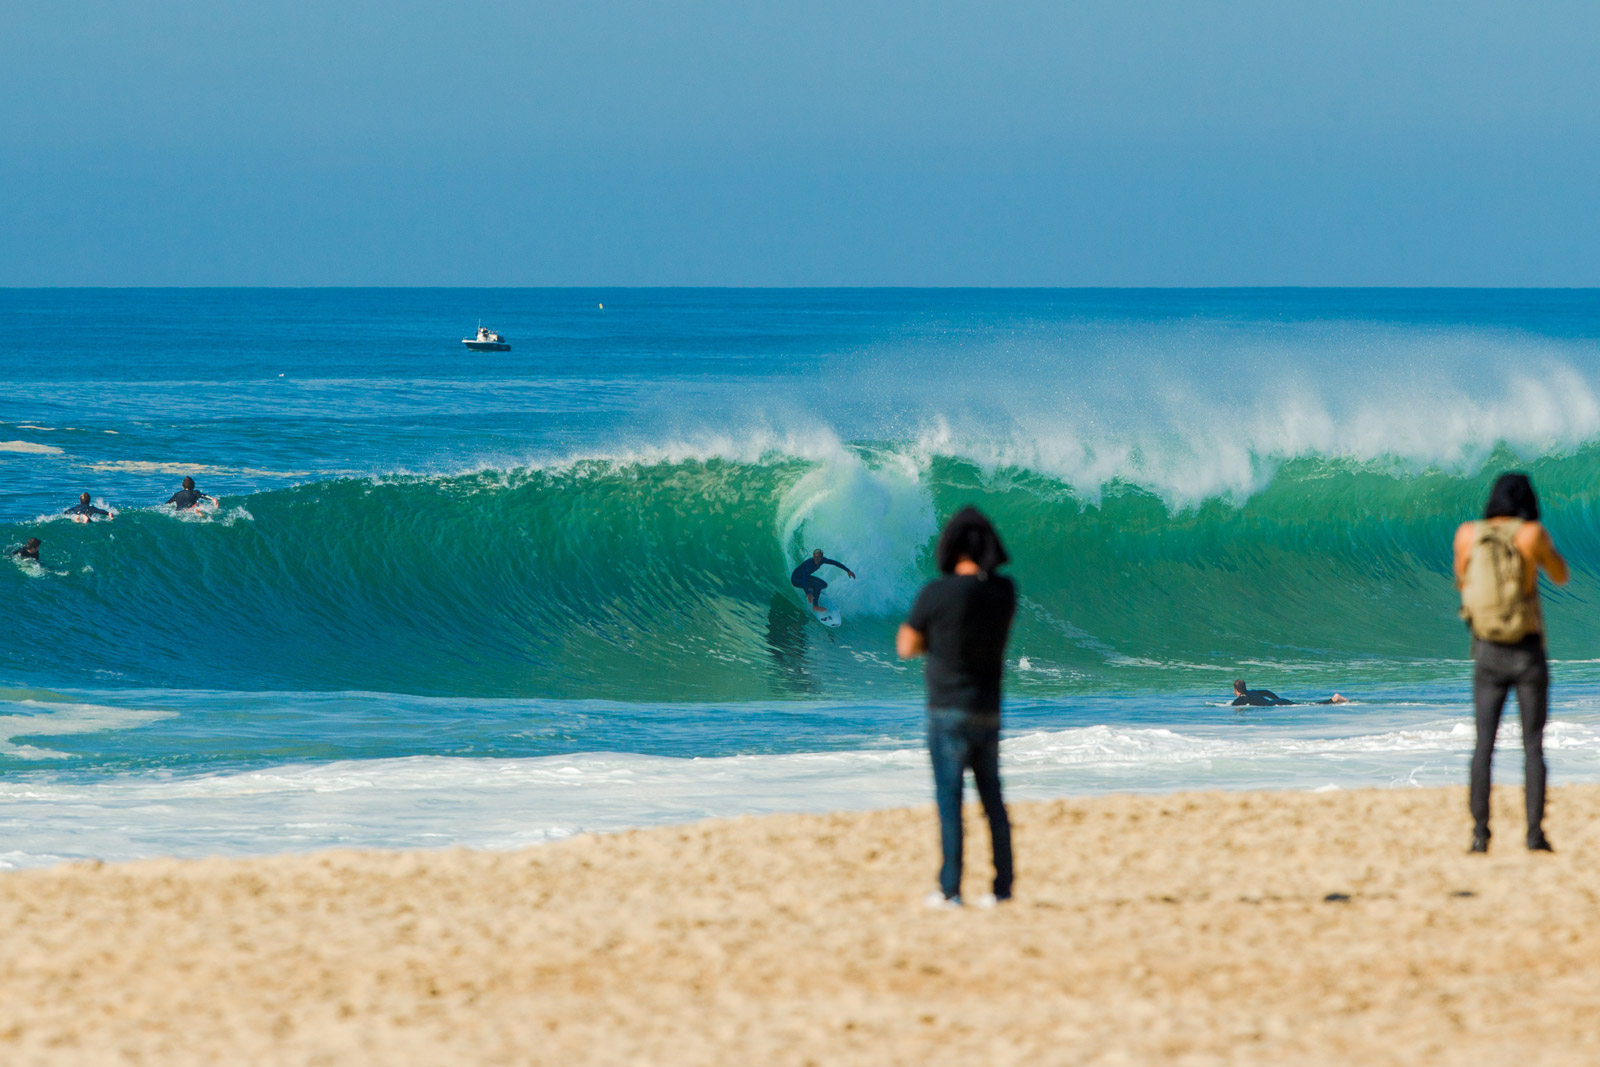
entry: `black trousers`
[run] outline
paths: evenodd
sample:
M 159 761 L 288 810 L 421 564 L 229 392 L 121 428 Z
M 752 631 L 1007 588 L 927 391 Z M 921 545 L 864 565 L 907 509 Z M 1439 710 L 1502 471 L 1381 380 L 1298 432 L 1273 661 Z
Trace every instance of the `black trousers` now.
M 1469 804 L 1477 833 L 1488 834 L 1491 763 L 1496 737 L 1507 695 L 1513 686 L 1516 690 L 1522 728 L 1525 763 L 1525 798 L 1529 844 L 1541 837 L 1545 799 L 1546 769 L 1542 746 L 1542 734 L 1546 722 L 1549 676 L 1542 634 L 1531 634 L 1515 645 L 1473 640 L 1473 684 L 1477 740 L 1471 767 Z

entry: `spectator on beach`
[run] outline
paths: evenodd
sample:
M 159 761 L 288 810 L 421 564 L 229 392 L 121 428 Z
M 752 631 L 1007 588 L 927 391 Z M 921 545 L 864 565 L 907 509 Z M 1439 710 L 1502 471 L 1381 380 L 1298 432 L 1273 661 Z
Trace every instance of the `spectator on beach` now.
M 943 859 L 938 889 L 924 900 L 930 907 L 959 908 L 963 855 L 962 807 L 965 770 L 970 767 L 989 824 L 995 872 L 992 892 L 975 901 L 984 908 L 1011 898 L 1013 870 L 1009 819 L 1003 802 L 999 772 L 999 745 L 1003 656 L 1016 606 L 1014 582 L 994 572 L 1009 559 L 993 524 L 973 506 L 958 510 L 945 526 L 935 548 L 936 563 L 942 576 L 923 587 L 897 636 L 897 654 L 907 659 L 926 653 L 927 733 L 940 826 Z
M 1284 698 L 1269 690 L 1249 690 L 1245 680 L 1241 678 L 1233 682 L 1234 695 L 1233 706 L 1290 706 L 1306 704 L 1321 704 L 1325 705 L 1349 703 L 1349 699 L 1336 692 L 1331 698 L 1315 701 L 1297 701 Z
M 1524 744 L 1527 846 L 1530 850 L 1553 851 L 1542 830 L 1546 771 L 1542 750 L 1542 735 L 1546 719 L 1549 679 L 1542 612 L 1538 592 L 1538 575 L 1541 568 L 1556 584 L 1566 584 L 1570 570 L 1541 523 L 1536 494 L 1526 474 L 1511 472 L 1501 475 L 1492 488 L 1482 520 L 1462 523 L 1454 538 L 1454 573 L 1462 600 L 1461 615 L 1472 632 L 1473 686 L 1477 740 L 1471 766 L 1469 806 L 1475 823 L 1471 852 L 1487 852 L 1490 835 L 1490 773 L 1496 736 L 1508 690 L 1516 688 Z
M 9 555 L 25 561 L 39 562 L 40 538 L 31 538 L 22 546 L 11 550 Z
M 87 491 L 81 494 L 79 503 L 65 510 L 64 513 L 72 517 L 74 521 L 88 523 L 99 517 L 111 518 L 111 512 L 92 505 L 90 495 Z

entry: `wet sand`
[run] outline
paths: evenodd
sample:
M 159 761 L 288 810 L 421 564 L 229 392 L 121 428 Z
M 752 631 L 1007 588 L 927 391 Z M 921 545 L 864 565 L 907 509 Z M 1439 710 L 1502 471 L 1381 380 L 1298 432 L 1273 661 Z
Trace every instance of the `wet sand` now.
M 0 1063 L 645 1064 L 1600 1064 L 1600 786 L 1554 789 L 1547 824 L 1557 855 L 1528 854 L 1522 847 L 1520 788 L 1497 792 L 1494 850 L 1469 858 L 1465 790 L 1111 796 L 1015 805 L 1018 899 L 994 911 L 930 912 L 920 906 L 938 863 L 932 809 L 721 821 L 563 842 L 514 853 L 333 853 L 253 859 L 73 866 L 0 875 Z M 970 811 L 967 894 L 976 897 L 988 867 L 986 834 Z

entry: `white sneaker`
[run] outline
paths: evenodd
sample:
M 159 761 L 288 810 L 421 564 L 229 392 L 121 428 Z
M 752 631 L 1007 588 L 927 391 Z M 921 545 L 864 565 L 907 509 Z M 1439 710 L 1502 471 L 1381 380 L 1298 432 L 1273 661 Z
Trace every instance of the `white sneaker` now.
M 983 909 L 992 909 L 998 906 L 998 904 L 1009 901 L 1009 897 L 1004 900 L 999 899 L 992 893 L 985 893 L 974 901 L 974 906 Z
M 936 890 L 927 894 L 923 899 L 923 905 L 928 908 L 938 910 L 954 910 L 962 907 L 962 899 L 958 896 L 947 898 L 940 891 Z

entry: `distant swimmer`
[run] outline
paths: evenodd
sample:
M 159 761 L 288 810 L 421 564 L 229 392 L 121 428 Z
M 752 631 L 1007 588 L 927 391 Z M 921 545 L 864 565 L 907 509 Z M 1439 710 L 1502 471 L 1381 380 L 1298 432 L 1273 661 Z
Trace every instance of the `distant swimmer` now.
M 11 550 L 9 555 L 27 561 L 38 562 L 41 543 L 39 538 L 31 538 L 22 546 Z
M 1232 706 L 1285 706 L 1315 704 L 1325 705 L 1349 703 L 1348 699 L 1337 693 L 1330 698 L 1316 701 L 1296 701 L 1281 697 L 1270 690 L 1249 690 L 1245 679 L 1236 679 L 1233 683 L 1235 698 L 1232 702 Z
M 72 517 L 74 521 L 88 523 L 99 517 L 111 518 L 111 512 L 92 505 L 90 494 L 86 492 L 81 495 L 79 504 L 64 510 L 64 513 Z
M 209 500 L 213 507 L 220 507 L 219 501 L 214 497 L 199 492 L 192 477 L 185 477 L 182 482 L 182 488 L 171 496 L 165 503 L 174 505 L 178 511 L 193 509 L 201 500 Z
M 795 587 L 803 590 L 807 600 L 813 611 L 821 613 L 826 610 L 819 603 L 820 594 L 827 587 L 827 583 L 816 576 L 816 572 L 824 565 L 831 565 L 844 571 L 853 580 L 857 575 L 844 564 L 826 557 L 821 549 L 816 549 L 810 558 L 795 568 L 791 576 L 791 584 Z

